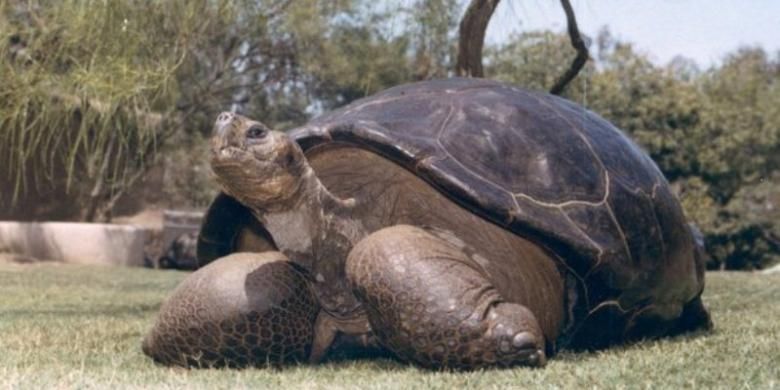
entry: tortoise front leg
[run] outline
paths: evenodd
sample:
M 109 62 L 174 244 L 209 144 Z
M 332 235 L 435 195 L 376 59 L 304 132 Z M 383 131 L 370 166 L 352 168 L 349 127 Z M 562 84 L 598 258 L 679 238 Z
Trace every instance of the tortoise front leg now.
M 453 244 L 425 230 L 410 226 L 400 225 L 377 231 L 358 243 L 349 255 L 346 267 L 347 277 L 355 293 L 363 302 L 372 328 L 381 342 L 401 358 L 431 368 L 460 368 L 469 369 L 488 366 L 506 366 L 518 364 L 540 366 L 545 364 L 545 339 L 534 314 L 523 305 L 505 301 L 479 266 Z
M 238 253 L 218 259 L 197 271 L 184 280 L 162 306 L 155 325 L 143 342 L 143 352 L 158 362 L 170 365 L 205 367 L 220 366 L 255 366 L 307 360 L 311 351 L 314 335 L 314 324 L 320 307 L 310 289 L 305 271 L 291 262 L 279 252 Z

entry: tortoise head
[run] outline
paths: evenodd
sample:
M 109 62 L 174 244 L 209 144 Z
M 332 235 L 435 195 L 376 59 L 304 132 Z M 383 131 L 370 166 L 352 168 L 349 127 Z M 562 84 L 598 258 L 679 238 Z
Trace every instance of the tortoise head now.
M 234 113 L 224 112 L 218 116 L 214 126 L 214 132 L 211 142 L 211 165 L 219 183 L 225 192 L 250 208 L 266 210 L 292 207 L 299 198 L 304 186 L 304 174 L 310 170 L 300 147 L 284 133 L 272 130 L 262 123 Z

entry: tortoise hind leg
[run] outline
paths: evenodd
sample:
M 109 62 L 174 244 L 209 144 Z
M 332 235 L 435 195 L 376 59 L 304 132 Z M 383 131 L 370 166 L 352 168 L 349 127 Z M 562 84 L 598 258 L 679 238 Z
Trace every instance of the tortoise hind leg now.
M 359 242 L 349 254 L 346 266 L 347 277 L 355 293 L 362 301 L 374 332 L 381 342 L 398 356 L 426 367 L 468 369 L 490 366 L 507 366 L 517 364 L 539 366 L 545 363 L 545 339 L 534 314 L 521 304 L 505 302 L 487 277 L 462 251 L 449 242 L 419 228 L 403 225 L 378 230 Z
M 671 334 L 678 334 L 688 332 L 701 330 L 705 331 L 712 330 L 713 326 L 710 314 L 704 305 L 700 295 L 693 300 L 685 305 L 681 316 L 677 321 Z
M 612 341 L 633 341 L 643 339 L 654 339 L 667 336 L 674 336 L 684 333 L 702 330 L 711 330 L 713 325 L 708 311 L 704 306 L 700 295 L 684 305 L 672 305 L 662 306 L 651 304 L 634 312 L 626 319 L 622 336 Z M 678 309 L 669 310 L 669 307 Z
M 163 305 L 154 326 L 143 342 L 142 351 L 159 363 L 170 365 L 205 367 L 229 366 L 233 367 L 254 366 L 307 360 L 314 337 L 314 323 L 320 308 L 309 287 L 305 272 L 290 262 L 279 252 L 239 253 L 219 259 L 195 272 L 182 282 Z

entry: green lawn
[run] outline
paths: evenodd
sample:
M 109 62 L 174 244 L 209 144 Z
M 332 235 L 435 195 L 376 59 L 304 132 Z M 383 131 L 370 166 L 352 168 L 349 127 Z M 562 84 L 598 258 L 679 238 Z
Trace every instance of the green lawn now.
M 597 353 L 563 353 L 552 359 L 546 368 L 537 370 L 524 368 L 457 373 L 430 372 L 383 359 L 332 362 L 317 366 L 296 366 L 283 369 L 211 370 L 171 369 L 155 365 L 140 352 L 142 335 L 150 327 L 162 300 L 186 274 L 181 272 L 49 264 L 30 265 L 0 264 L 0 388 L 386 388 L 430 388 L 477 387 L 481 388 L 534 387 L 571 389 L 576 388 L 741 388 L 764 389 L 780 386 L 780 276 L 743 273 L 709 273 L 705 300 L 712 311 L 716 328 L 713 333 L 642 343 Z

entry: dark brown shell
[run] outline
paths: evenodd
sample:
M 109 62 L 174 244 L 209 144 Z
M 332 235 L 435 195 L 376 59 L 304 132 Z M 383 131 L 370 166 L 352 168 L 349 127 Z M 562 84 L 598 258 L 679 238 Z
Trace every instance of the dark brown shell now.
M 674 307 L 689 301 L 703 289 L 702 266 L 695 256 L 694 244 L 680 206 L 660 171 L 648 156 L 619 130 L 599 116 L 570 101 L 544 93 L 526 91 L 497 82 L 477 79 L 451 79 L 416 83 L 395 87 L 319 117 L 290 133 L 305 151 L 330 142 L 348 143 L 377 152 L 420 176 L 455 201 L 495 223 L 539 243 L 558 255 L 585 283 L 590 308 L 611 299 L 622 308 L 634 308 L 649 303 Z
M 233 198 L 221 192 L 212 202 L 204 216 L 197 242 L 197 263 L 194 268 L 200 268 L 217 259 L 238 251 L 257 251 L 264 247 L 268 250 L 272 250 L 276 248 L 270 233 L 257 221 L 250 210 Z M 240 247 L 239 243 L 241 235 L 248 232 L 259 240 L 266 241 L 266 245 L 247 247 Z

